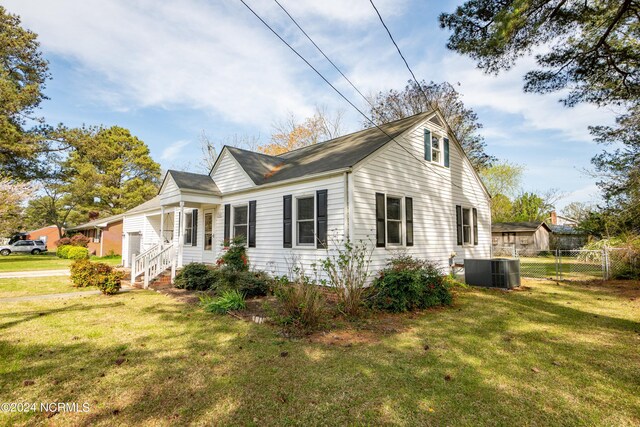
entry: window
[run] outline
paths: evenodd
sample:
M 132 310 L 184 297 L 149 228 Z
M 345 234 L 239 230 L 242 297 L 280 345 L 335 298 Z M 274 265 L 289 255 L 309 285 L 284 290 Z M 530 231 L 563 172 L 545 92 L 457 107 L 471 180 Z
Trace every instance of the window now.
M 248 221 L 248 209 L 247 205 L 243 205 L 239 206 L 233 206 L 233 237 L 247 237 Z
M 184 233 L 184 244 L 187 245 L 191 245 L 192 243 L 193 225 L 193 212 L 185 212 L 184 215 L 185 224 Z
M 405 245 L 409 247 L 414 245 L 414 206 L 412 197 L 406 197 L 392 196 L 381 193 L 375 193 L 376 236 L 376 247 L 399 246 Z
M 472 243 L 471 238 L 472 234 L 471 215 L 471 208 L 462 208 L 462 218 L 463 244 L 468 245 Z
M 433 135 L 432 138 L 432 161 L 436 163 L 442 163 L 441 158 L 442 160 L 441 149 L 440 140 L 437 135 Z
M 497 237 L 492 237 L 492 241 L 493 245 L 498 245 L 499 241 L 499 238 Z
M 516 238 L 516 233 L 512 232 L 503 232 L 502 235 L 503 240 L 503 244 L 507 245 L 514 244 L 515 244 Z
M 34 243 L 31 241 L 19 241 L 15 243 L 14 242 L 14 246 L 34 246 Z
M 296 198 L 296 225 L 297 245 L 314 245 L 315 241 L 315 229 L 314 206 L 314 196 L 308 196 L 304 197 L 300 197 Z
M 212 250 L 213 236 L 213 215 L 210 211 L 204 214 L 204 250 Z
M 390 245 L 402 245 L 402 202 L 401 198 L 387 196 L 386 200 L 387 210 L 386 208 L 387 220 L 387 243 Z

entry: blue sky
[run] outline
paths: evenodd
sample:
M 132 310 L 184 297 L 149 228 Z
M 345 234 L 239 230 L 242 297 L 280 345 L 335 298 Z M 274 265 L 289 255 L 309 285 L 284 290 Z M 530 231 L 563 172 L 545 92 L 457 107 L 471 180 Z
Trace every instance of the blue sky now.
M 195 167 L 201 156 L 198 139 L 203 131 L 214 141 L 223 142 L 236 135 L 260 135 L 265 143 L 274 123 L 283 120 L 290 112 L 301 119 L 312 114 L 316 105 L 344 110 L 346 131 L 359 129 L 363 119 L 250 14 L 239 1 L 184 1 L 68 0 L 4 0 L 6 9 L 21 16 L 24 25 L 37 33 L 53 77 L 45 90 L 50 99 L 42 104 L 42 113 L 50 124 L 62 122 L 69 126 L 116 124 L 128 128 L 149 145 L 153 156 L 165 168 Z M 560 94 L 540 95 L 522 93 L 522 75 L 533 66 L 532 58 L 525 58 L 512 70 L 496 77 L 482 74 L 471 60 L 446 50 L 447 32 L 439 28 L 437 17 L 442 11 L 452 11 L 458 2 L 433 1 L 381 0 L 375 2 L 419 80 L 450 81 L 462 93 L 464 102 L 478 113 L 490 155 L 525 166 L 524 190 L 559 189 L 568 195 L 558 204 L 559 209 L 570 201 L 597 201 L 598 194 L 594 179 L 583 172 L 590 167 L 590 158 L 601 150 L 589 137 L 587 125 L 612 123 L 612 113 L 585 104 L 568 110 L 559 103 Z M 365 95 L 394 88 L 402 89 L 410 76 L 367 0 L 280 0 L 287 9 Z M 255 9 L 363 110 L 365 102 L 330 68 L 272 0 L 246 0 Z

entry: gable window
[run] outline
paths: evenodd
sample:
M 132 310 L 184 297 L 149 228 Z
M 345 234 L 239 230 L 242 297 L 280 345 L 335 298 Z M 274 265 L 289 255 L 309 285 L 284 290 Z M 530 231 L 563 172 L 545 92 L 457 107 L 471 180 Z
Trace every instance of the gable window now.
M 248 234 L 248 209 L 247 205 L 243 205 L 239 206 L 233 206 L 233 237 L 242 237 L 246 238 Z
M 439 137 L 435 135 L 433 135 L 431 145 L 432 143 L 432 161 L 436 163 L 441 164 L 442 162 L 441 146 Z
M 403 240 L 402 237 L 402 198 L 387 196 L 386 203 L 387 207 L 386 211 L 387 217 L 387 244 L 392 245 L 401 245 Z
M 314 201 L 314 196 L 296 197 L 296 227 L 297 245 L 314 245 L 315 241 L 315 234 Z

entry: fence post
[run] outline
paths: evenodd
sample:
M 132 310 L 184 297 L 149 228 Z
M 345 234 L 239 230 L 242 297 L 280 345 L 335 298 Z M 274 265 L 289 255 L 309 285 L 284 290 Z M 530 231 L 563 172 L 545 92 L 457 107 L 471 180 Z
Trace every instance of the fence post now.
M 603 258 L 604 266 L 603 264 L 604 269 L 603 274 L 603 280 L 608 280 L 610 276 L 610 265 L 609 252 L 609 248 L 605 245 L 603 249 Z
M 556 281 L 559 281 L 559 251 L 557 248 L 555 251 L 555 261 L 556 277 Z

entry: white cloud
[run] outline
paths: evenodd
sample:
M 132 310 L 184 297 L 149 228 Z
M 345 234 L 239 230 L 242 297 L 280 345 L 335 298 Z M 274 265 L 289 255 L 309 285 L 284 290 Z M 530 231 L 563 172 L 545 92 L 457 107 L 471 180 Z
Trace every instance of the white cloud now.
M 561 209 L 567 205 L 572 202 L 586 202 L 597 203 L 601 201 L 601 195 L 600 190 L 596 184 L 592 183 L 576 190 L 571 192 L 563 198 L 558 202 L 556 208 Z
M 161 160 L 175 160 L 175 158 L 179 156 L 183 148 L 184 148 L 191 144 L 191 141 L 185 140 L 179 140 L 170 145 L 163 150 L 161 156 L 160 155 Z

